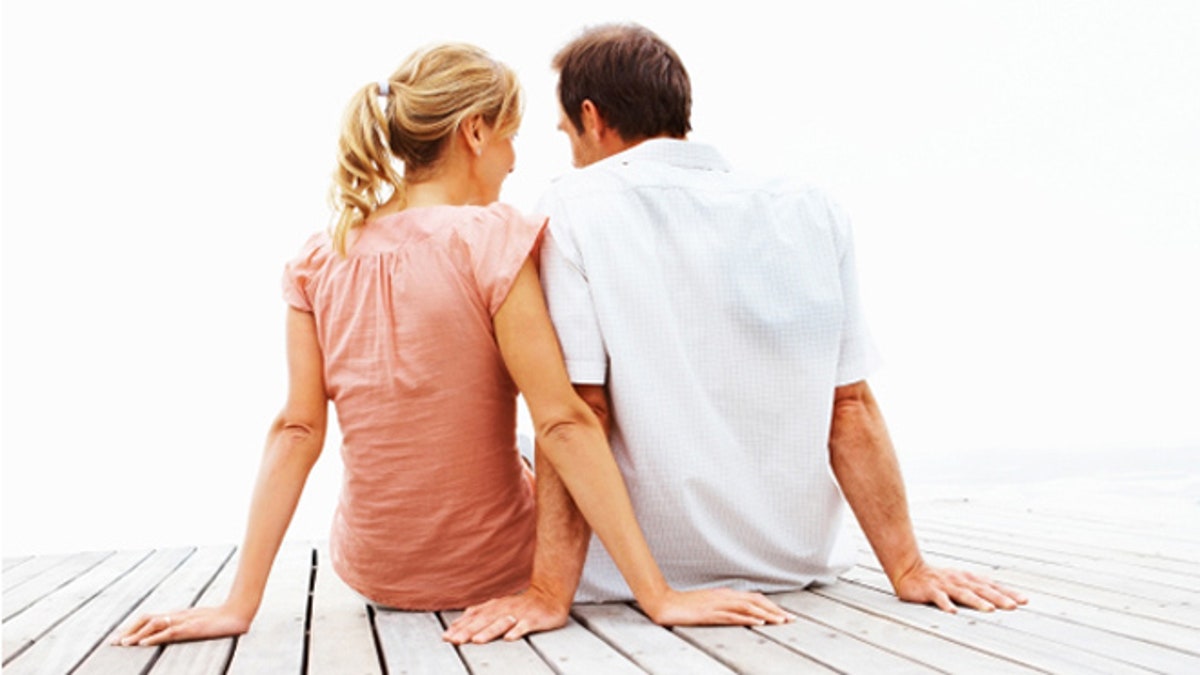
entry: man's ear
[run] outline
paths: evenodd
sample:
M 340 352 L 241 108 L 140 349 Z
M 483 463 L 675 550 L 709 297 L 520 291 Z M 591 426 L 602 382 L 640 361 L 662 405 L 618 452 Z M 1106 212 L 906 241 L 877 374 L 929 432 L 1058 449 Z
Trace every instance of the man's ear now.
M 635 144 L 628 141 L 622 136 L 618 130 L 606 122 L 593 102 L 586 98 L 581 105 L 581 118 L 584 128 L 584 135 L 589 137 L 593 145 L 601 150 L 603 156 L 606 157 L 624 150 Z
M 595 104 L 589 99 L 584 99 L 581 104 L 581 121 L 583 127 L 582 134 L 593 134 L 597 141 L 604 136 L 609 129 Z
M 459 124 L 458 131 L 465 146 L 473 155 L 478 156 L 482 154 L 486 126 L 481 115 L 475 115 L 464 120 Z

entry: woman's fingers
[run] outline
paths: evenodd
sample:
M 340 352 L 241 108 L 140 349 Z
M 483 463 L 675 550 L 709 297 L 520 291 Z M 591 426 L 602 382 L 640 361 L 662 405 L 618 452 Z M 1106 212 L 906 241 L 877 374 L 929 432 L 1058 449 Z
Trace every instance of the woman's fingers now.
M 138 619 L 118 640 L 118 644 L 126 646 L 148 644 L 148 640 L 171 628 L 172 622 L 170 615 L 147 615 Z
M 160 630 L 144 638 L 137 643 L 140 646 L 154 646 L 178 640 L 182 637 L 180 633 L 182 627 L 175 625 L 169 625 L 164 627 Z
M 722 624 L 749 625 L 781 624 L 795 619 L 792 615 L 761 594 L 722 589 L 712 589 L 692 592 L 671 592 L 665 605 L 658 609 L 651 618 L 662 625 L 717 625 Z
M 245 633 L 249 628 L 251 619 L 242 612 L 223 606 L 194 608 L 156 615 L 146 615 L 136 620 L 114 640 L 114 644 L 125 646 L 150 646 L 179 641 L 227 637 Z
M 787 612 L 761 593 L 752 593 L 733 591 L 727 591 L 730 595 L 730 601 L 733 605 L 732 609 L 736 614 L 759 620 L 763 623 L 779 624 L 791 621 L 795 617 Z

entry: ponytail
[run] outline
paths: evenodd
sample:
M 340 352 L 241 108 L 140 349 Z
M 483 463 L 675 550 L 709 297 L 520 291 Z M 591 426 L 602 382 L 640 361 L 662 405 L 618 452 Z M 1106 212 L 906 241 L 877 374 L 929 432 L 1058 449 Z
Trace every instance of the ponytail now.
M 338 145 L 338 166 L 334 172 L 330 200 L 335 213 L 331 236 L 334 251 L 345 256 L 351 233 L 388 199 L 396 199 L 402 209 L 405 204 L 405 182 L 416 184 L 434 175 L 452 136 L 462 121 L 478 114 L 503 133 L 514 133 L 520 121 L 522 108 L 521 91 L 514 72 L 477 47 L 460 43 L 445 43 L 416 51 L 385 82 L 367 84 L 353 96 L 347 108 Z
M 372 83 L 359 90 L 352 98 L 344 116 L 342 131 L 338 143 L 338 166 L 334 173 L 330 199 L 335 212 L 332 238 L 334 249 L 341 255 L 345 255 L 349 236 L 352 230 L 361 226 L 367 217 L 394 193 L 400 193 L 403 200 L 403 178 L 393 165 L 389 139 L 389 115 L 379 100 L 384 93 L 388 108 L 396 94 L 393 87 Z

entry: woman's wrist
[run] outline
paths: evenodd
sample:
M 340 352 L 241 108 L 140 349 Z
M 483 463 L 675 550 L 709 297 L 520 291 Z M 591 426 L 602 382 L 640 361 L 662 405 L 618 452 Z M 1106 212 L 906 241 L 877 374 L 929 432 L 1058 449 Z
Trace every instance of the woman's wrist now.
M 634 596 L 638 603 L 651 619 L 657 617 L 665 606 L 670 595 L 675 591 L 661 578 L 649 582 L 640 588 L 634 590 Z

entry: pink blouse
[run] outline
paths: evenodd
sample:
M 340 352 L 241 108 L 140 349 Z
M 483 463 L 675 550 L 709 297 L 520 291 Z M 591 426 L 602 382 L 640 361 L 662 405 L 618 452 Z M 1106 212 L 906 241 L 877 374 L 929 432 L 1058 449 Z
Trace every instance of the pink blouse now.
M 453 609 L 522 590 L 529 581 L 534 544 L 535 512 L 532 478 L 516 447 L 516 389 L 501 358 L 491 323 L 525 259 L 536 252 L 546 221 L 527 217 L 508 205 L 496 204 L 486 207 L 422 206 L 384 217 L 366 224 L 344 259 L 333 251 L 327 234 L 314 235 L 285 271 L 284 296 L 290 305 L 314 315 L 324 363 L 325 382 L 342 430 L 343 484 L 331 531 L 332 565 L 345 582 L 368 599 L 387 606 L 415 610 Z

